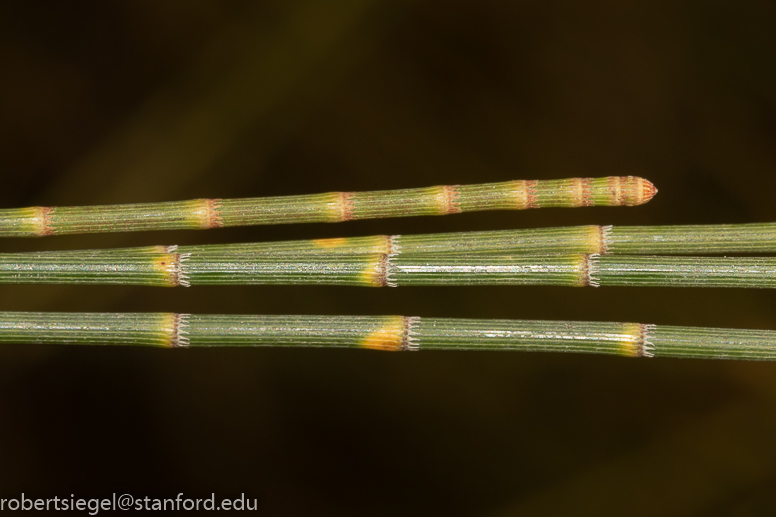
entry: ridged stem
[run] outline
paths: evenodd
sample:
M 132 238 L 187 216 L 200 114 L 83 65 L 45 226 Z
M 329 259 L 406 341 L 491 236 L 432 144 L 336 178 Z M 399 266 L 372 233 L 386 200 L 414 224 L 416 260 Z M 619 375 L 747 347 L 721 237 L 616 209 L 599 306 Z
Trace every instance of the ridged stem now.
M 211 253 L 215 254 L 244 253 L 283 255 L 352 255 L 376 253 L 396 254 L 413 253 L 479 253 L 500 252 L 542 254 L 561 253 L 602 253 L 605 232 L 600 226 L 585 226 L 530 229 L 407 235 L 378 235 L 359 237 L 251 243 L 187 246 L 179 246 L 178 251 L 182 253 Z
M 369 253 L 474 253 L 567 254 L 571 253 L 659 255 L 707 255 L 731 253 L 776 253 L 776 223 L 755 223 L 751 224 L 717 225 L 630 226 L 585 226 L 408 235 L 379 235 L 364 237 L 198 246 L 180 247 L 181 252 L 214 252 L 218 253 L 250 251 L 256 253 L 323 255 L 347 255 Z
M 752 223 L 746 224 L 695 225 L 656 226 L 612 226 L 607 233 L 606 243 L 609 252 L 615 254 L 689 254 L 758 253 L 776 253 L 776 223 Z
M 587 353 L 638 357 L 670 357 L 749 360 L 776 360 L 776 331 L 644 325 L 636 323 L 447 319 L 394 316 L 266 316 L 244 315 L 196 315 L 165 313 L 66 313 L 0 312 L 0 343 L 23 344 L 129 345 L 178 348 L 232 346 L 270 346 L 362 348 L 392 351 L 436 350 L 502 350 Z
M 704 257 L 573 254 L 561 255 L 457 254 L 369 254 L 345 256 L 278 256 L 247 253 L 199 253 L 183 254 L 170 250 L 143 248 L 139 253 L 121 252 L 65 252 L 0 254 L 0 283 L 81 284 L 114 284 L 154 286 L 300 284 L 343 285 L 377 287 L 389 286 L 450 285 L 655 286 L 769 288 L 776 287 L 776 257 Z
M 318 255 L 328 256 L 379 253 L 395 254 L 404 253 L 476 253 L 557 254 L 585 253 L 589 254 L 666 255 L 705 255 L 731 253 L 776 253 L 776 222 L 733 225 L 660 226 L 587 226 L 407 235 L 378 235 L 359 237 L 230 244 L 156 247 L 95 250 L 94 253 L 152 253 L 174 248 L 180 253 L 212 254 L 222 256 L 227 254 Z
M 514 210 L 547 207 L 612 206 L 630 206 L 646 203 L 657 191 L 649 181 L 636 177 L 608 177 L 604 178 L 576 178 L 557 180 L 512 181 L 488 184 L 441 186 L 411 189 L 364 192 L 335 192 L 312 195 L 235 199 L 204 199 L 161 203 L 72 207 L 34 207 L 0 210 L 0 237 L 26 237 L 82 233 L 185 229 L 203 229 L 232 226 L 297 223 L 334 222 L 361 219 L 448 214 L 487 210 Z

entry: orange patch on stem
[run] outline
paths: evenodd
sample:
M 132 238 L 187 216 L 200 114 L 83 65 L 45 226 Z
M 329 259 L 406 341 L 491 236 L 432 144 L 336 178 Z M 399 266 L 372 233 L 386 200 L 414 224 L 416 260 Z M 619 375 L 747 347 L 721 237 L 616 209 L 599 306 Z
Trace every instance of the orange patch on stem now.
M 326 239 L 318 239 L 311 241 L 315 246 L 324 248 L 329 249 L 335 248 L 343 246 L 348 242 L 348 238 L 330 238 Z
M 403 350 L 404 340 L 404 318 L 400 316 L 396 316 L 380 328 L 367 335 L 359 344 L 359 347 L 377 350 L 390 351 L 399 351 Z
M 631 357 L 640 357 L 644 354 L 643 331 L 641 324 L 631 323 L 625 323 L 623 326 L 623 338 L 620 342 L 618 348 L 621 355 Z

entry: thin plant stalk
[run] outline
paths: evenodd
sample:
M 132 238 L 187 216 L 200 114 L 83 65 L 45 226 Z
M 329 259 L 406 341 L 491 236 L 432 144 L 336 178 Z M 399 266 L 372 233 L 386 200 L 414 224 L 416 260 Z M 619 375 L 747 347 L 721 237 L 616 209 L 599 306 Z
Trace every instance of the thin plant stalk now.
M 664 255 L 684 254 L 691 255 L 705 255 L 731 253 L 776 253 L 776 223 L 751 223 L 747 224 L 645 226 L 611 226 L 606 230 L 605 245 L 607 252 L 617 254 L 641 254 Z
M 583 253 L 590 254 L 659 255 L 707 255 L 731 253 L 776 253 L 776 223 L 756 223 L 752 224 L 639 226 L 588 225 L 584 226 L 407 235 L 379 235 L 359 237 L 251 243 L 189 246 L 179 246 L 180 253 L 241 253 L 307 255 L 347 255 L 377 253 L 468 253 L 561 254 Z
M 776 331 L 666 326 L 631 323 L 450 319 L 391 316 L 267 316 L 245 315 L 198 315 L 167 313 L 78 313 L 0 312 L 0 344 L 52 344 L 145 346 L 171 348 L 220 347 L 231 346 L 361 348 L 392 351 L 443 350 L 472 350 L 562 352 L 587 353 L 636 357 L 664 357 L 749 360 L 776 360 Z
M 0 210 L 0 237 L 27 237 L 83 233 L 186 229 L 206 229 L 220 227 L 295 223 L 338 222 L 360 219 L 429 215 L 441 215 L 484 210 L 513 210 L 548 207 L 625 206 L 639 205 L 650 200 L 657 191 L 650 182 L 642 178 L 630 177 L 580 178 L 553 180 L 523 180 L 484 184 L 443 186 L 410 189 L 364 192 L 335 192 L 312 195 L 235 199 L 204 199 L 158 203 L 72 207 L 35 207 Z
M 151 247 L 136 253 L 64 252 L 0 254 L 0 283 L 81 284 L 111 284 L 161 286 L 224 285 L 294 285 L 311 284 L 379 287 L 461 285 L 642 286 L 776 288 L 776 257 L 703 257 L 576 254 L 556 255 L 466 254 L 372 254 L 341 256 L 285 256 L 227 253 L 181 253 Z
M 569 254 L 577 253 L 596 254 L 653 255 L 707 255 L 733 253 L 776 253 L 776 223 L 757 223 L 753 224 L 652 226 L 600 226 L 596 225 L 527 229 L 404 235 L 378 235 L 357 237 L 269 242 L 177 246 L 178 253 L 212 254 L 217 256 L 252 253 L 258 255 L 334 256 L 384 253 L 388 254 L 447 253 Z M 142 248 L 119 248 L 115 249 L 94 250 L 95 253 L 140 253 Z M 149 252 L 157 252 L 174 246 L 143 248 Z

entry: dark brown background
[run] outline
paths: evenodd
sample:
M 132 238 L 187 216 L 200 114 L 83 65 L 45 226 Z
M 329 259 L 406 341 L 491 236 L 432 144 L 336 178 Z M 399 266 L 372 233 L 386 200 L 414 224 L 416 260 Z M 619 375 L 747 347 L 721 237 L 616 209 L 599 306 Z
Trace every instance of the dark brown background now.
M 637 174 L 651 179 L 661 191 L 650 204 L 635 208 L 555 209 L 314 225 L 4 240 L 2 251 L 247 241 L 588 224 L 668 224 L 776 221 L 776 116 L 776 7 L 767 1 L 449 2 L 382 1 L 286 2 L 146 1 L 0 3 L 0 206 L 67 205 L 314 193 L 528 179 Z M 0 490 L 6 496 L 94 496 L 126 491 L 139 496 L 247 495 L 258 499 L 265 515 L 772 515 L 776 505 L 776 367 L 769 364 L 514 353 L 391 353 L 274 349 L 164 351 L 136 349 L 5 346 L 0 351 Z M 593 320 L 776 329 L 776 296 L 772 291 L 602 288 L 413 288 L 251 287 L 171 289 L 112 287 L 2 286 L 0 310 L 147 311 L 279 314 L 396 314 L 449 317 Z

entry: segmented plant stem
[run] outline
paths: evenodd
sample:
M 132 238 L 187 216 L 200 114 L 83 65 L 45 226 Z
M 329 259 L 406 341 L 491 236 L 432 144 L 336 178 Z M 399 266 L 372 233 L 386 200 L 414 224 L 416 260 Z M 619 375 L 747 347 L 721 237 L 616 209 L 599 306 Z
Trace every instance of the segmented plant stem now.
M 500 252 L 541 254 L 562 253 L 605 253 L 606 227 L 588 226 L 508 230 L 407 235 L 378 235 L 358 237 L 251 243 L 190 246 L 181 246 L 177 249 L 182 253 L 233 254 L 247 253 L 281 255 L 315 255 L 328 256 L 379 253 L 391 254 Z
M 557 255 L 515 255 L 494 253 L 456 254 L 371 254 L 336 256 L 279 256 L 248 253 L 180 253 L 176 250 L 152 247 L 135 252 L 119 251 L 59 252 L 0 254 L 0 283 L 85 284 L 116 284 L 156 286 L 298 284 L 344 285 L 369 287 L 435 285 L 546 285 L 569 286 L 649 286 L 776 288 L 776 257 L 699 257 L 575 254 Z
M 717 225 L 630 226 L 600 226 L 596 225 L 565 227 L 407 235 L 380 235 L 361 237 L 180 247 L 181 252 L 221 253 L 244 252 L 303 255 L 346 255 L 370 253 L 470 253 L 489 252 L 532 254 L 558 254 L 581 253 L 594 254 L 707 255 L 729 253 L 776 253 L 776 223 L 756 223 L 751 224 Z
M 656 226 L 610 226 L 606 236 L 606 245 L 609 252 L 619 254 L 694 254 L 753 253 L 776 253 L 776 223 L 752 223 L 744 224 L 692 225 Z
M 448 319 L 395 316 L 265 316 L 243 315 L 197 315 L 166 313 L 73 313 L 1 312 L 0 317 L 0 344 L 31 344 L 131 345 L 176 348 L 223 346 L 272 346 L 362 348 L 392 351 L 439 350 L 503 350 L 589 353 L 638 357 L 674 357 L 715 359 L 776 360 L 776 331 L 744 330 L 646 325 L 637 323 Z
M 251 243 L 181 246 L 176 248 L 179 253 L 211 254 L 217 256 L 232 254 L 259 254 L 308 256 L 315 255 L 327 256 L 384 253 L 388 254 L 445 253 L 571 254 L 576 253 L 596 254 L 661 255 L 705 255 L 729 253 L 776 253 L 776 222 L 733 225 L 656 226 L 585 226 L 407 235 L 378 235 L 359 237 Z M 100 253 L 137 253 L 140 248 L 100 249 Z M 169 247 L 148 248 L 149 252 L 174 248 Z
M 237 199 L 202 199 L 176 202 L 75 207 L 36 207 L 0 210 L 0 237 L 26 237 L 81 233 L 184 229 L 204 229 L 231 226 L 324 222 L 338 222 L 359 219 L 447 214 L 487 210 L 514 210 L 545 207 L 612 206 L 630 206 L 645 203 L 657 192 L 650 182 L 641 178 L 630 177 L 577 178 L 557 180 L 512 181 L 497 183 L 364 192 L 338 192 L 310 195 Z

